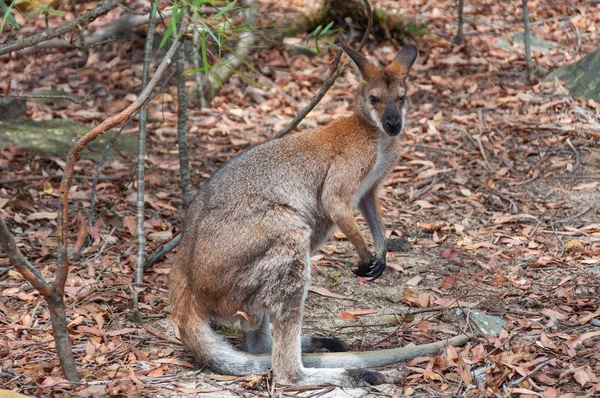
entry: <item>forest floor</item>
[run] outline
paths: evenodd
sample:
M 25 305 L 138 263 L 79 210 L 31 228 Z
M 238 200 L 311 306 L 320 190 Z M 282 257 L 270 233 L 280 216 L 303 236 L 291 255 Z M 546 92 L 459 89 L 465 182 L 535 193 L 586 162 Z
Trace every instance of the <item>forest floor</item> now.
M 522 30 L 520 2 L 466 1 L 465 45 L 451 44 L 455 30 L 455 2 L 449 0 L 397 2 L 389 0 L 375 3 L 427 24 L 427 35 L 413 40 L 422 52 L 409 78 L 410 108 L 401 160 L 387 179 L 381 196 L 389 238 L 407 238 L 413 248 L 408 251 L 389 254 L 389 268 L 376 283 L 366 283 L 349 272 L 357 259 L 354 249 L 339 231 L 313 258 L 313 288 L 306 303 L 304 331 L 309 336 L 339 336 L 359 351 L 439 341 L 465 331 L 479 333 L 478 327 L 455 313 L 471 317 L 480 312 L 506 322 L 500 335 L 479 336 L 463 348 L 448 348 L 439 354 L 382 369 L 398 382 L 373 389 L 293 388 L 273 385 L 268 375 L 239 378 L 198 372 L 190 355 L 177 341 L 176 329 L 168 319 L 167 280 L 174 253 L 147 271 L 140 302 L 143 323 L 130 319 L 131 289 L 136 251 L 135 224 L 135 156 L 126 153 L 105 163 L 99 185 L 93 226 L 87 226 L 91 181 L 98 163 L 85 158 L 78 162 L 71 198 L 71 242 L 76 250 L 66 290 L 70 334 L 80 372 L 87 385 L 66 386 L 56 359 L 47 306 L 0 254 L 0 388 L 37 396 L 194 396 L 319 396 L 512 397 L 600 397 L 600 103 L 571 97 L 560 82 L 527 81 L 522 49 L 496 49 L 495 42 Z M 247 72 L 261 87 L 257 88 L 234 76 L 208 110 L 190 103 L 188 121 L 192 182 L 197 187 L 236 153 L 272 138 L 318 90 L 336 50 L 328 47 L 312 59 L 266 40 L 250 61 L 260 73 Z M 143 52 L 143 33 L 138 39 L 101 46 L 74 67 L 82 52 L 46 50 L 1 60 L 0 86 L 10 81 L 12 93 L 25 94 L 40 88 L 66 91 L 86 100 L 81 104 L 28 102 L 28 117 L 36 121 L 63 117 L 93 126 L 130 104 L 139 92 Z M 0 151 L 0 211 L 25 255 L 45 277 L 52 278 L 55 272 L 57 191 L 65 158 L 25 152 L 10 147 Z M 182 222 L 176 135 L 176 93 L 174 84 L 150 104 L 146 192 L 146 229 L 149 253 L 180 230 Z M 600 23 L 600 4 L 538 0 L 529 2 L 534 35 L 563 45 L 545 54 L 534 52 L 534 65 L 548 71 L 578 59 L 596 48 Z M 354 89 L 359 82 L 355 68 L 349 68 L 297 130 L 314 129 L 350 112 Z M 314 3 L 299 1 L 262 3 L 264 24 L 295 19 Z M 391 44 L 369 44 L 365 51 L 386 65 L 399 49 Z M 27 21 L 22 37 L 43 25 L 43 17 Z M 222 330 L 236 344 L 239 340 L 238 329 Z M 135 137 L 137 129 L 132 123 L 123 133 Z M 419 315 L 404 317 L 407 311 L 420 311 Z

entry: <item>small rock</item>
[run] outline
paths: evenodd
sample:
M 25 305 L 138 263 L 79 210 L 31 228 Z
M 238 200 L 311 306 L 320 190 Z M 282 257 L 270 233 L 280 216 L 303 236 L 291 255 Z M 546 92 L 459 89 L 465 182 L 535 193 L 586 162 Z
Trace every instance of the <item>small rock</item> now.
M 592 339 L 590 338 L 585 338 L 582 343 L 586 348 L 590 348 L 594 346 L 594 343 Z
M 500 333 L 507 324 L 508 323 L 499 317 L 487 315 L 479 311 L 470 309 L 465 309 L 465 312 L 469 313 L 469 319 L 471 323 L 473 323 L 472 327 L 476 330 L 481 330 L 485 334 L 489 336 L 495 335 L 499 335 Z M 463 311 L 457 308 L 449 312 L 449 315 L 454 318 L 459 319 L 464 321 L 465 317 Z
M 407 238 L 402 237 L 402 238 L 387 239 L 387 250 L 391 252 L 409 252 L 412 248 L 410 243 Z
M 531 50 L 534 52 L 538 52 L 546 54 L 551 52 L 551 50 L 555 48 L 559 48 L 564 47 L 560 44 L 555 42 L 542 39 L 532 35 L 531 40 Z M 501 49 L 508 51 L 512 50 L 513 44 L 524 48 L 524 35 L 521 31 L 520 33 L 516 33 L 511 36 L 512 45 L 507 38 L 502 38 L 493 46 Z

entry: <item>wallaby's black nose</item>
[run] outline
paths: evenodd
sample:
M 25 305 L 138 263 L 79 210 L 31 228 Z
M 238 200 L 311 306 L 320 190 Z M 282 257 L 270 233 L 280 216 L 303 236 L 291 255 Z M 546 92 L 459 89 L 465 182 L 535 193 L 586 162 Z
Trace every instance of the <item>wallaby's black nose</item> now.
M 398 116 L 394 118 L 386 119 L 384 122 L 384 127 L 390 131 L 396 131 L 400 128 L 401 124 L 401 120 Z

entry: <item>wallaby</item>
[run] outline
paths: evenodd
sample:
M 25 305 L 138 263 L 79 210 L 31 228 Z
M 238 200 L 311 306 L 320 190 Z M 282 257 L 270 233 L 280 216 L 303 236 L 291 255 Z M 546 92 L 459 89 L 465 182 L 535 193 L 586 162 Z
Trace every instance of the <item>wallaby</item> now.
M 387 68 L 381 69 L 356 51 L 344 47 L 344 51 L 357 63 L 363 79 L 358 89 L 353 116 L 341 118 L 323 129 L 291 135 L 259 145 L 234 158 L 204 183 L 186 213 L 183 237 L 170 276 L 170 295 L 172 316 L 179 328 L 181 339 L 203 365 L 225 374 L 242 375 L 266 372 L 272 364 L 275 381 L 284 384 L 359 386 L 384 383 L 388 380 L 378 372 L 353 370 L 368 367 L 384 366 L 413 357 L 437 352 L 446 342 L 361 353 L 321 353 L 301 355 L 301 351 L 310 351 L 320 347 L 333 351 L 345 351 L 348 347 L 339 340 L 300 337 L 303 308 L 310 282 L 311 266 L 309 253 L 319 247 L 330 235 L 334 226 L 338 226 L 358 251 L 360 262 L 354 273 L 375 280 L 381 276 L 386 266 L 386 241 L 378 203 L 378 187 L 398 160 L 401 144 L 398 136 L 403 128 L 408 107 L 406 96 L 406 81 L 409 70 L 418 56 L 417 47 L 409 46 L 399 52 Z M 237 313 L 242 325 L 242 352 L 238 351 L 211 329 L 210 322 L 229 324 Z M 375 240 L 375 255 L 371 254 L 353 215 L 354 205 L 360 207 Z M 450 344 L 464 344 L 467 339 L 459 335 Z

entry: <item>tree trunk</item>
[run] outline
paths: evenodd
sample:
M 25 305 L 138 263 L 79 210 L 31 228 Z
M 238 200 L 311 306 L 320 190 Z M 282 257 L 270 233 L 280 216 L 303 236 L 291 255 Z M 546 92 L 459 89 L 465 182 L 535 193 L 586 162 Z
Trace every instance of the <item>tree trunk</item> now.
M 48 306 L 51 319 L 55 344 L 58 357 L 64 374 L 67 380 L 71 382 L 78 382 L 80 381 L 75 362 L 68 333 L 66 315 L 66 309 L 63 297 L 59 292 L 53 291 L 48 301 Z
M 463 36 L 464 14 L 464 0 L 459 0 L 458 3 L 458 26 L 457 33 L 455 37 L 454 42 L 456 44 L 462 44 L 463 40 Z
M 186 210 L 192 199 L 192 193 L 190 173 L 189 168 L 188 147 L 186 134 L 187 108 L 187 103 L 184 72 L 185 64 L 185 54 L 184 45 L 182 45 L 178 52 L 176 64 L 178 81 L 177 85 L 178 101 L 177 128 L 179 152 L 180 170 L 180 183 L 182 194 L 183 206 Z
M 524 35 L 525 49 L 525 56 L 527 68 L 527 73 L 528 79 L 531 79 L 533 72 L 533 68 L 531 56 L 531 31 L 529 17 L 527 0 L 522 0 L 523 12 L 524 29 L 525 31 Z
M 144 104 L 140 110 L 139 133 L 139 141 L 137 171 L 137 204 L 136 225 L 138 248 L 136 265 L 135 282 L 135 287 L 141 287 L 143 283 L 143 269 L 145 249 L 144 218 L 144 203 L 145 183 L 144 181 L 145 167 L 144 167 L 146 148 L 147 104 Z M 155 13 L 154 12 L 154 1 L 151 3 L 152 11 L 148 23 L 147 38 L 146 36 L 142 82 L 142 91 L 148 85 L 150 64 L 152 56 L 154 32 Z M 134 308 L 137 308 L 137 294 L 134 293 Z

